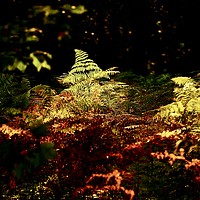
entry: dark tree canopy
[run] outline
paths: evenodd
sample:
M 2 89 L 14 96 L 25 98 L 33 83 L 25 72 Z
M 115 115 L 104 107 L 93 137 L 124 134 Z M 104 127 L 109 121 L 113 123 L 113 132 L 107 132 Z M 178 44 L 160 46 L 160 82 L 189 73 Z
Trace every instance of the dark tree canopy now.
M 198 49 L 199 45 L 198 11 L 198 0 L 191 1 L 189 0 L 166 1 L 150 0 L 129 0 L 117 1 L 111 0 L 93 1 L 89 0 L 85 1 L 68 1 L 54 0 L 50 2 L 45 0 L 41 1 L 33 0 L 2 0 L 0 10 L 0 32 L 3 39 L 0 40 L 1 45 L 0 60 L 2 69 L 7 61 L 7 53 L 16 54 L 19 58 L 25 57 L 29 53 L 30 49 L 46 51 L 54 56 L 51 62 L 53 72 L 60 73 L 69 69 L 74 62 L 74 49 L 77 48 L 87 51 L 101 67 L 106 68 L 113 66 L 118 66 L 121 71 L 128 70 L 132 70 L 137 73 L 146 74 L 154 72 L 159 73 L 166 71 L 173 73 L 183 73 L 199 69 L 199 53 Z M 24 41 L 23 31 L 31 28 L 36 28 L 39 32 L 39 41 L 28 44 Z M 87 11 L 79 15 L 66 12 L 63 8 L 64 3 L 73 6 L 84 5 Z M 37 10 L 39 6 L 51 6 L 51 9 L 39 14 Z M 46 22 L 43 21 L 46 16 Z
M 123 69 L 129 69 L 133 68 L 135 72 L 144 73 L 146 70 L 160 73 L 167 69 L 170 72 L 186 72 L 192 70 L 197 70 L 199 66 L 198 52 L 199 40 L 199 31 L 197 27 L 198 21 L 198 1 L 192 1 L 187 0 L 181 1 L 159 1 L 155 0 L 147 1 L 133 0 L 135 1 L 100 1 L 99 3 L 91 4 L 92 10 L 84 14 L 89 15 L 82 25 L 84 27 L 88 27 L 87 31 L 85 32 L 84 47 L 92 52 L 94 48 L 90 48 L 90 45 L 92 45 L 100 51 L 97 56 L 98 61 L 104 64 L 118 65 Z M 93 40 L 89 36 L 91 33 Z

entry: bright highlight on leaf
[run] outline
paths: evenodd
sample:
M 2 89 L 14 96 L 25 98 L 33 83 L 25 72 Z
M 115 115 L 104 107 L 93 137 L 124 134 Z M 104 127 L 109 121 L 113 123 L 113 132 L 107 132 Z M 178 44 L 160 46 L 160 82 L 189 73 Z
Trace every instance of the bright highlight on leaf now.
M 62 8 L 65 10 L 69 11 L 74 14 L 82 14 L 86 12 L 87 12 L 87 10 L 84 5 L 72 6 L 68 4 L 65 4 L 65 6 L 64 4 Z
M 25 71 L 27 67 L 28 66 L 21 61 L 17 59 L 15 59 L 13 65 L 9 65 L 8 68 L 9 71 L 12 71 L 16 69 L 20 70 L 21 72 L 25 72 Z
M 51 70 L 51 66 L 47 63 L 47 61 L 45 57 L 50 58 L 51 60 L 52 56 L 48 53 L 39 51 L 40 52 L 35 52 L 30 54 L 30 58 L 31 57 L 33 61 L 32 62 L 35 67 L 36 67 L 38 72 L 43 68 L 45 68 L 49 70 Z

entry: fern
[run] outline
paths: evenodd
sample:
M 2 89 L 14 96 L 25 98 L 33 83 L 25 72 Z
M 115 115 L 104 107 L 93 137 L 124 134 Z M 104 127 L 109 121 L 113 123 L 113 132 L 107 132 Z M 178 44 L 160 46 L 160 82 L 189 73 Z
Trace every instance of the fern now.
M 200 132 L 200 84 L 199 82 L 195 82 L 192 78 L 188 77 L 174 77 L 176 78 L 172 78 L 172 80 L 175 84 L 174 93 L 175 97 L 175 101 L 170 104 L 163 106 L 158 109 L 160 111 L 156 114 L 156 118 L 160 117 L 166 121 L 166 122 L 171 123 L 171 120 L 175 120 L 180 123 L 190 126 L 192 130 L 190 131 Z
M 42 114 L 45 115 L 49 112 L 51 105 L 51 103 L 55 95 L 57 94 L 55 90 L 50 87 L 51 86 L 39 84 L 32 88 L 31 87 L 30 94 L 30 104 L 34 106 L 35 105 L 36 105 L 40 106 L 41 110 L 45 111 L 46 112 Z M 44 115 L 43 117 L 45 117 Z
M 75 49 L 75 63 L 72 67 L 71 71 L 67 74 L 63 74 L 62 76 L 58 78 L 60 81 L 62 83 L 66 85 L 73 85 L 86 80 L 91 81 L 95 80 L 106 79 L 106 80 L 110 79 L 110 75 L 113 75 L 120 72 L 114 70 L 116 67 L 108 69 L 109 70 L 104 71 L 99 67 L 98 66 L 93 60 L 88 58 L 88 54 L 85 52 L 81 50 L 77 49 Z
M 26 122 L 31 124 L 32 122 L 39 121 L 46 122 L 52 119 L 53 119 L 53 116 L 49 116 L 52 108 L 51 105 L 53 100 L 56 96 L 56 91 L 49 86 L 40 84 L 35 86 L 29 90 L 29 99 L 30 99 L 29 103 L 29 107 L 28 109 L 23 111 L 23 116 Z
M 175 77 L 171 79 L 175 84 L 179 86 L 183 86 L 188 83 L 194 83 L 193 79 L 190 77 Z
M 49 99 L 54 95 L 56 94 L 56 91 L 52 89 L 51 88 L 50 86 L 46 85 L 38 84 L 40 85 L 37 85 L 30 89 L 31 97 L 29 97 L 33 100 L 31 101 L 34 101 L 34 99 L 39 98 L 43 99 L 41 100 Z
M 71 93 L 74 97 L 73 104 L 77 106 L 74 107 L 79 107 L 81 112 L 92 110 L 113 109 L 117 109 L 117 107 L 123 108 L 119 106 L 123 102 L 121 97 L 126 93 L 124 89 L 129 85 L 119 82 L 113 81 L 110 77 L 120 72 L 115 70 L 117 67 L 110 68 L 104 71 L 92 60 L 88 58 L 88 54 L 81 50 L 75 49 L 75 54 L 76 52 L 75 59 L 76 57 L 75 63 L 72 67 L 71 71 L 67 74 L 65 74 L 59 77 L 59 81 L 69 87 L 65 91 Z
M 2 74 L 4 73 L 0 74 L 0 109 L 2 114 L 9 114 L 13 115 L 21 113 L 21 109 L 22 109 L 28 106 L 29 100 L 29 94 L 30 84 L 29 80 L 25 77 L 19 77 L 9 74 Z

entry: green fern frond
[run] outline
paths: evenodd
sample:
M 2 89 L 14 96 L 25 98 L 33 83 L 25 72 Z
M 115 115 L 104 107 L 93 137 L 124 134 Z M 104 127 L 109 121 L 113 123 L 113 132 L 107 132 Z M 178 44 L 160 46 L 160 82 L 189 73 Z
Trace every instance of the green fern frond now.
M 3 111 L 4 115 L 9 116 L 13 116 L 18 115 L 22 113 L 22 109 L 18 108 L 10 107 L 6 108 L 4 108 Z
M 31 88 L 29 92 L 30 92 L 30 100 L 32 104 L 37 104 L 39 103 L 44 105 L 45 106 L 49 105 L 51 99 L 55 94 L 56 96 L 56 91 L 51 88 L 50 86 L 46 85 L 39 84 L 39 85 L 34 86 L 36 87 Z
M 115 71 L 116 67 L 111 68 L 104 71 L 91 59 L 88 58 L 88 53 L 78 49 L 75 49 L 75 63 L 72 67 L 71 71 L 67 74 L 65 74 L 59 77 L 58 80 L 62 83 L 69 86 L 72 85 L 79 83 L 79 82 L 87 80 L 91 82 L 95 80 L 99 80 L 106 79 L 106 80 L 110 79 L 110 76 L 119 73 L 119 71 Z
M 118 67 L 113 67 L 106 70 L 102 70 L 93 60 L 89 59 L 87 53 L 79 49 L 75 49 L 75 63 L 72 67 L 68 74 L 64 74 L 58 78 L 59 81 L 69 87 L 64 90 L 70 93 L 73 95 L 73 101 L 68 104 L 68 108 L 71 104 L 75 108 L 79 107 L 79 109 L 75 109 L 75 111 L 82 112 L 93 110 L 101 110 L 101 108 L 108 109 L 118 109 L 124 101 L 124 93 L 126 84 L 112 80 L 110 77 L 120 72 L 116 70 Z
M 182 123 L 186 125 L 187 127 L 187 122 L 189 125 L 192 133 L 194 126 L 196 130 L 198 126 L 199 128 L 200 126 L 200 121 L 198 120 L 200 115 L 200 83 L 196 81 L 189 77 L 176 77 L 172 79 L 174 81 L 175 85 L 174 91 L 175 97 L 174 102 L 164 106 L 162 106 L 157 110 L 160 111 L 156 114 L 156 118 L 159 117 L 169 123 L 172 119 Z
M 187 106 L 187 110 L 188 112 L 192 112 L 199 113 L 200 115 L 200 97 L 196 98 L 194 98 L 189 101 L 188 100 Z
M 160 110 L 159 115 L 162 119 L 177 118 L 182 116 L 185 110 L 184 106 L 183 106 L 182 102 L 178 101 L 179 102 L 174 102 L 172 103 L 161 107 Z
M 28 92 L 30 88 L 30 81 L 25 77 L 18 77 L 11 74 L 7 74 L 1 73 L 0 76 L 0 111 L 12 114 L 16 114 L 16 112 L 12 112 L 12 110 L 20 109 L 19 110 L 19 111 L 27 106 L 28 106 L 29 98 L 29 92 Z
M 126 95 L 128 85 L 125 84 L 120 82 L 116 82 L 112 80 L 110 81 L 104 82 L 104 84 L 100 84 L 99 82 L 93 82 L 83 81 L 72 86 L 71 86 L 67 89 L 65 89 L 66 92 L 70 92 L 73 96 L 74 98 L 74 102 L 72 102 L 79 106 L 78 107 L 82 108 L 82 112 L 90 110 L 101 110 L 102 108 L 107 109 L 118 110 L 122 109 L 120 107 L 124 102 L 124 101 L 128 99 L 126 98 L 127 94 Z
M 71 71 L 65 76 L 61 78 L 62 80 L 61 82 L 64 84 L 73 85 L 84 80 L 93 78 L 95 74 L 101 71 L 102 71 L 102 69 L 98 67 L 98 65 L 92 60 L 88 58 L 88 54 L 85 52 L 81 50 L 77 49 L 75 49 L 75 63 L 72 67 Z
M 190 83 L 194 83 L 193 79 L 189 77 L 175 77 L 171 79 L 176 85 L 180 86 L 184 86 L 186 84 Z
M 121 72 L 117 70 L 116 71 L 117 67 L 112 67 L 108 69 L 105 71 L 108 75 L 114 75 L 118 73 L 119 73 Z

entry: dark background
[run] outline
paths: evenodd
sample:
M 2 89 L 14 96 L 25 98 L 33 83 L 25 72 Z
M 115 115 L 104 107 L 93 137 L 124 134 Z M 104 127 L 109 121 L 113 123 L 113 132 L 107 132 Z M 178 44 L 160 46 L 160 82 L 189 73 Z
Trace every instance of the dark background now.
M 85 20 L 80 24 L 81 30 L 87 29 L 88 33 L 84 35 L 84 40 L 81 41 L 81 47 L 92 53 L 95 52 L 97 62 L 103 65 L 117 65 L 123 70 L 132 69 L 139 73 L 143 73 L 151 71 L 156 71 L 157 73 L 161 73 L 166 70 L 172 73 L 184 73 L 193 70 L 199 70 L 199 47 L 200 41 L 199 18 L 199 2 L 194 0 L 165 0 L 127 0 L 123 1 L 98 1 L 99 3 L 90 4 L 91 9 L 94 11 L 86 14 L 89 15 L 95 20 Z M 91 39 L 88 35 L 93 32 L 96 34 Z M 98 37 L 98 43 L 96 40 Z
M 53 56 L 52 64 L 52 73 L 68 72 L 74 62 L 74 48 L 79 48 L 88 52 L 90 58 L 94 60 L 101 68 L 106 69 L 113 66 L 118 66 L 120 71 L 132 70 L 136 73 L 141 74 L 157 73 L 158 74 L 165 72 L 186 74 L 199 69 L 200 61 L 199 44 L 200 46 L 199 13 L 199 0 L 106 0 L 96 1 L 92 0 L 78 1 L 70 1 L 20 0 L 2 0 L 0 7 L 0 18 L 1 34 L 5 34 L 5 30 L 6 24 L 15 24 L 19 23 L 21 27 L 40 27 L 43 31 L 43 35 L 39 43 L 33 45 L 31 48 L 40 49 L 50 52 Z M 69 19 L 66 14 L 59 14 L 56 19 L 56 23 L 44 25 L 41 20 L 42 16 L 36 17 L 30 15 L 35 5 L 49 5 L 58 10 L 65 2 L 74 5 L 84 4 L 88 12 L 80 15 L 73 15 Z M 8 51 L 13 47 L 13 43 L 4 41 L 0 44 Z M 60 34 L 62 40 L 57 41 Z M 68 35 L 61 35 L 67 31 Z M 3 64 L 3 55 L 0 61 Z

